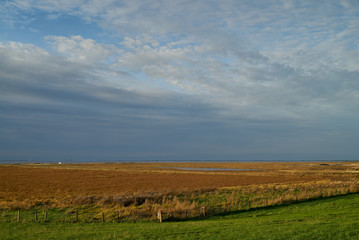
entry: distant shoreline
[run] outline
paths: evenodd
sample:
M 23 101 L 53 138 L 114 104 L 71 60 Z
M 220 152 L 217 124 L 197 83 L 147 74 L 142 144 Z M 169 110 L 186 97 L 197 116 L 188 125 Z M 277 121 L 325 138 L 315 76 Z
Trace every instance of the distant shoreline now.
M 90 163 L 88 164 L 99 163 L 192 163 L 190 162 L 197 163 L 223 163 L 227 162 L 232 163 L 253 163 L 262 162 L 269 163 L 274 162 L 272 163 L 281 162 L 294 162 L 292 163 L 299 162 L 355 162 L 359 161 L 359 160 L 328 160 L 322 159 L 324 160 L 100 160 L 96 161 L 96 160 L 92 161 L 70 160 L 58 160 L 60 161 L 52 160 L 47 161 L 25 160 L 0 160 L 0 164 L 56 164 L 60 162 L 63 164 L 83 164 Z

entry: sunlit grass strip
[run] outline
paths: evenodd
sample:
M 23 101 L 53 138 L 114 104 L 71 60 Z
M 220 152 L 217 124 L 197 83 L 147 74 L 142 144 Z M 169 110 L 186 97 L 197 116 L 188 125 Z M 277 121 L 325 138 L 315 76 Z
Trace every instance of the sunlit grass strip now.
M 248 211 L 234 211 L 230 214 L 219 214 L 205 219 L 201 218 L 189 219 L 185 221 L 165 222 L 161 224 L 157 222 L 116 222 L 96 223 L 78 222 L 78 223 L 54 221 L 57 210 L 50 210 L 54 213 L 49 213 L 49 217 L 53 219 L 48 222 L 35 222 L 31 220 L 24 222 L 0 222 L 0 239 L 37 239 L 156 239 L 274 239 L 358 239 L 359 231 L 359 194 L 351 194 L 350 195 L 319 199 L 319 200 L 303 202 L 298 204 L 255 209 Z M 28 217 L 33 217 L 31 210 Z
M 277 184 L 257 185 L 227 188 L 209 189 L 201 191 L 187 192 L 155 193 L 143 193 L 139 195 L 125 196 L 126 202 L 120 197 L 107 196 L 94 198 L 90 196 L 79 199 L 70 205 L 54 209 L 60 209 L 54 213 L 62 214 L 61 221 L 69 222 L 73 221 L 76 211 L 80 217 L 80 221 L 87 222 L 101 222 L 103 213 L 106 217 L 106 221 L 136 221 L 140 220 L 155 221 L 157 212 L 162 211 L 164 220 L 177 219 L 183 219 L 199 217 L 203 215 L 203 206 L 207 209 L 206 214 L 207 216 L 216 214 L 242 210 L 295 203 L 312 199 L 322 198 L 358 192 L 358 182 L 350 181 L 345 182 L 339 181 L 334 182 L 324 181 L 319 182 L 292 184 Z M 2 221 L 14 221 L 15 217 L 15 213 L 10 213 L 20 209 L 23 211 L 21 219 L 29 219 L 32 221 L 34 217 L 27 217 L 28 214 L 33 215 L 35 211 L 42 212 L 47 212 L 52 209 L 45 205 L 29 208 L 11 207 L 11 205 L 4 208 Z M 39 222 L 41 218 L 39 213 Z

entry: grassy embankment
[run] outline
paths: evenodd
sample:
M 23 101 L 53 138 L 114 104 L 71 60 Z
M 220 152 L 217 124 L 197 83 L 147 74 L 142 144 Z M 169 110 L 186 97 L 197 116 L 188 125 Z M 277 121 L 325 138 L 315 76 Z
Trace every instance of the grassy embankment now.
M 179 222 L 166 222 L 161 224 L 154 222 L 120 223 L 74 223 L 50 221 L 44 222 L 25 221 L 21 222 L 0 222 L 0 239 L 7 239 L 327 239 L 359 239 L 359 193 L 347 195 L 321 199 L 283 206 L 275 206 L 250 210 L 235 211 L 230 214 L 213 216 L 206 219 L 195 219 Z M 49 218 L 56 217 L 56 209 L 49 213 Z
M 324 198 L 358 192 L 358 183 L 352 182 L 344 182 L 340 181 L 334 182 L 323 181 L 317 182 L 290 184 L 275 184 L 253 185 L 237 187 L 232 187 L 212 189 L 205 189 L 187 192 L 182 190 L 164 193 L 142 193 L 138 195 L 100 196 L 84 196 L 75 198 L 70 205 L 66 205 L 59 207 L 51 206 L 43 202 L 39 202 L 35 205 L 30 207 L 23 207 L 19 206 L 15 207 L 11 205 L 1 209 L 2 221 L 19 221 L 15 216 L 19 209 L 21 214 L 20 220 L 23 222 L 32 221 L 36 211 L 39 220 L 45 218 L 40 216 L 46 212 L 53 216 L 51 221 L 62 222 L 69 222 L 74 221 L 76 214 L 81 222 L 104 222 L 118 221 L 122 222 L 143 221 L 157 221 L 157 214 L 160 209 L 163 216 L 163 220 L 182 220 L 206 216 L 212 216 L 221 213 L 229 213 L 241 210 L 249 210 L 255 208 L 284 205 L 316 199 L 320 198 Z

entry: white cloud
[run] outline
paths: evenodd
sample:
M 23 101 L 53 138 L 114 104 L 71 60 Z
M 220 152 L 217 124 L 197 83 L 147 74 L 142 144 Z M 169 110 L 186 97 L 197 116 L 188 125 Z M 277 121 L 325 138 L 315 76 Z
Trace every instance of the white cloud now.
M 107 45 L 96 43 L 96 41 L 92 39 L 85 39 L 80 36 L 65 37 L 61 36 L 47 36 L 45 39 L 49 42 L 54 49 L 59 53 L 69 57 L 70 60 L 85 63 L 91 64 L 95 62 L 100 62 L 106 60 L 110 56 L 117 53 L 121 51 L 113 45 Z
M 37 8 L 38 9 L 51 12 L 70 11 L 72 11 L 79 6 L 86 4 L 86 0 L 75 0 L 77 1 L 69 0 L 58 1 L 52 0 L 16 0 L 14 1 L 10 1 L 16 6 L 21 9 Z
M 14 57 L 18 58 L 18 60 L 22 60 L 26 62 L 30 56 L 35 58 L 35 60 L 44 56 L 49 56 L 49 53 L 45 50 L 32 44 L 24 44 L 20 42 L 15 42 L 11 41 L 6 44 L 4 44 L 0 42 L 0 50 L 1 48 L 4 52 L 7 48 L 8 50 L 13 51 Z

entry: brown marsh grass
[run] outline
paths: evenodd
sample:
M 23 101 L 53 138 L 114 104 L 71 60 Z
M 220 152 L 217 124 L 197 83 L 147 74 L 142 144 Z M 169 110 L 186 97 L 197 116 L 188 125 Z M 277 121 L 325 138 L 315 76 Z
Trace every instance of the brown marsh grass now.
M 78 207 L 98 209 L 110 212 L 121 211 L 121 215 L 131 215 L 135 212 L 141 216 L 147 216 L 163 208 L 169 214 L 187 211 L 198 214 L 201 206 L 206 206 L 212 209 L 218 208 L 222 210 L 238 210 L 271 205 L 283 204 L 315 198 L 358 192 L 359 182 L 359 162 L 339 162 L 337 163 L 123 163 L 101 164 L 42 164 L 0 165 L 0 208 L 4 209 L 54 208 L 70 208 Z M 219 171 L 181 170 L 176 167 L 195 168 L 252 169 L 248 171 Z

